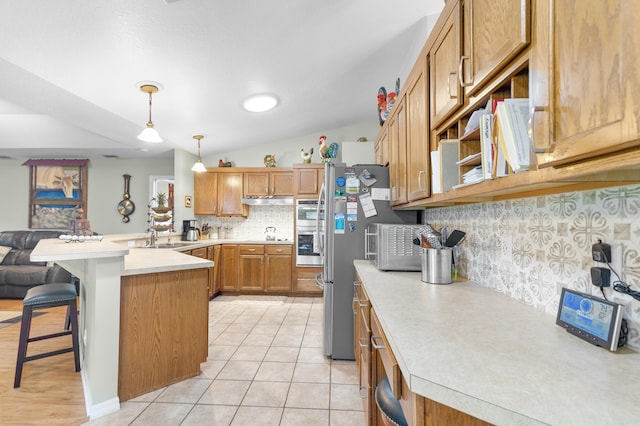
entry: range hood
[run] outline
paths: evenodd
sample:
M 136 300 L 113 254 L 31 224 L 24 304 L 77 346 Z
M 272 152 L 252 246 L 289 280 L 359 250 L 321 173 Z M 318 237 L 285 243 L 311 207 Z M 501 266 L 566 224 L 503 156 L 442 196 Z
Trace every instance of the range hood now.
M 262 197 L 264 198 L 256 197 L 246 197 L 242 199 L 242 204 L 251 205 L 293 205 L 293 197 L 289 196 L 274 196 L 272 197 Z

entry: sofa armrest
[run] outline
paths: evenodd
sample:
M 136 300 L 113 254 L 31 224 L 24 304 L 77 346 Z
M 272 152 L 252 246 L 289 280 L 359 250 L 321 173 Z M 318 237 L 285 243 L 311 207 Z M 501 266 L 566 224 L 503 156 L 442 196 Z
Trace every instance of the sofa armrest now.
M 72 283 L 72 275 L 67 271 L 63 268 L 56 264 L 54 264 L 49 270 L 47 276 L 47 283 Z

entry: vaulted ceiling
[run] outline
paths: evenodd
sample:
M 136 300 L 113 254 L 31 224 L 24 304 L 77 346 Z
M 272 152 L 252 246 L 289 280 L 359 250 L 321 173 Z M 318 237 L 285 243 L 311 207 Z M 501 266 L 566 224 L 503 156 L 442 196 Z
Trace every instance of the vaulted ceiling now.
M 202 143 L 202 155 L 229 151 L 371 120 L 375 115 L 377 90 L 382 85 L 391 90 L 397 77 L 405 78 L 444 4 L 443 0 L 321 0 L 59 0 L 0 1 L 0 157 L 93 157 L 107 155 L 126 157 L 170 156 L 175 148 L 196 153 L 195 134 L 207 134 Z M 138 89 L 141 81 L 159 81 L 162 90 L 153 95 L 152 119 L 164 142 L 150 145 L 135 138 L 148 120 L 148 96 Z M 275 109 L 265 113 L 244 112 L 240 102 L 252 93 L 273 92 L 281 102 Z

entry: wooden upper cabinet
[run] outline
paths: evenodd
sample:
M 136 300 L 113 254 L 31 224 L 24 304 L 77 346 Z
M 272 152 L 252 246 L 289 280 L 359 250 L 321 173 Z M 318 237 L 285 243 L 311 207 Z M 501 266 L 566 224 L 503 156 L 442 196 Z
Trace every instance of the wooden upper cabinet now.
M 242 204 L 243 190 L 243 172 L 220 172 L 218 175 L 218 216 L 242 216 L 246 217 L 248 214 L 248 209 L 246 205 Z
M 460 5 L 456 4 L 447 18 L 429 52 L 430 62 L 430 100 L 431 126 L 434 127 L 438 125 L 463 103 L 463 92 L 460 87 L 458 71 L 461 55 L 461 41 L 460 24 L 461 20 Z
M 273 196 L 293 196 L 293 171 L 266 171 L 245 171 L 244 176 L 244 196 L 268 197 Z
M 388 149 L 389 151 L 388 142 L 388 131 L 387 127 L 383 127 L 380 132 L 378 137 L 375 143 L 375 159 L 376 163 L 385 166 L 389 165 L 389 160 Z
M 606 0 L 595 2 L 544 1 L 537 1 L 536 19 L 538 27 L 533 34 L 544 42 L 536 40 L 530 73 L 533 78 L 531 103 L 534 110 L 534 140 L 536 148 L 547 151 L 537 157 L 540 166 L 563 164 L 640 145 L 640 75 L 636 72 L 640 66 L 640 36 L 636 28 L 640 18 L 640 2 Z
M 302 164 L 294 164 L 294 197 L 301 199 L 308 198 L 313 199 L 317 199 L 323 182 L 324 174 L 324 164 L 318 163 L 306 163 Z
M 293 196 L 293 171 L 279 171 L 277 172 L 270 172 L 270 181 L 271 195 L 276 196 Z
M 464 43 L 463 54 L 460 60 L 458 68 L 459 72 L 458 77 L 466 95 L 474 94 L 508 63 L 527 47 L 530 43 L 531 13 L 531 0 L 465 0 L 463 5 L 464 25 L 462 30 Z M 572 27 L 566 24 L 571 21 L 565 21 L 565 26 Z
M 194 214 L 199 215 L 217 215 L 217 209 L 218 181 L 216 172 L 207 171 L 207 172 L 194 174 Z
M 262 172 L 244 172 L 244 186 L 243 193 L 245 197 L 252 196 L 265 196 L 265 197 L 269 195 L 269 173 L 266 171 Z
M 405 97 L 407 122 L 407 182 L 408 202 L 428 197 L 430 193 L 429 138 L 427 111 L 427 61 L 423 56 L 418 62 L 412 71 L 407 82 L 407 89 Z
M 407 202 L 407 153 L 407 128 L 406 119 L 405 96 L 397 99 L 393 109 L 392 114 L 388 119 L 388 126 L 390 146 L 390 160 L 389 164 L 390 172 L 390 202 L 391 206 L 403 204 Z

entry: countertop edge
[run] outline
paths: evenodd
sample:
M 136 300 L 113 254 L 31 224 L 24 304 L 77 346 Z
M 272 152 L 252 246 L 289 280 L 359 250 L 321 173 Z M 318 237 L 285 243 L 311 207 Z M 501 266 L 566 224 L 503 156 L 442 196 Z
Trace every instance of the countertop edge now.
M 632 398 L 640 392 L 640 385 L 628 376 L 640 360 L 640 353 L 623 348 L 614 353 L 592 345 L 568 334 L 554 323 L 555 317 L 495 291 L 470 281 L 454 283 L 450 285 L 435 285 L 423 283 L 418 272 L 380 272 L 369 261 L 355 259 L 354 264 L 400 368 L 412 392 L 494 424 L 542 425 L 551 424 L 593 424 L 597 422 L 625 425 L 640 416 L 640 409 Z M 592 396 L 592 389 L 598 389 L 600 396 L 596 404 L 585 404 Z

